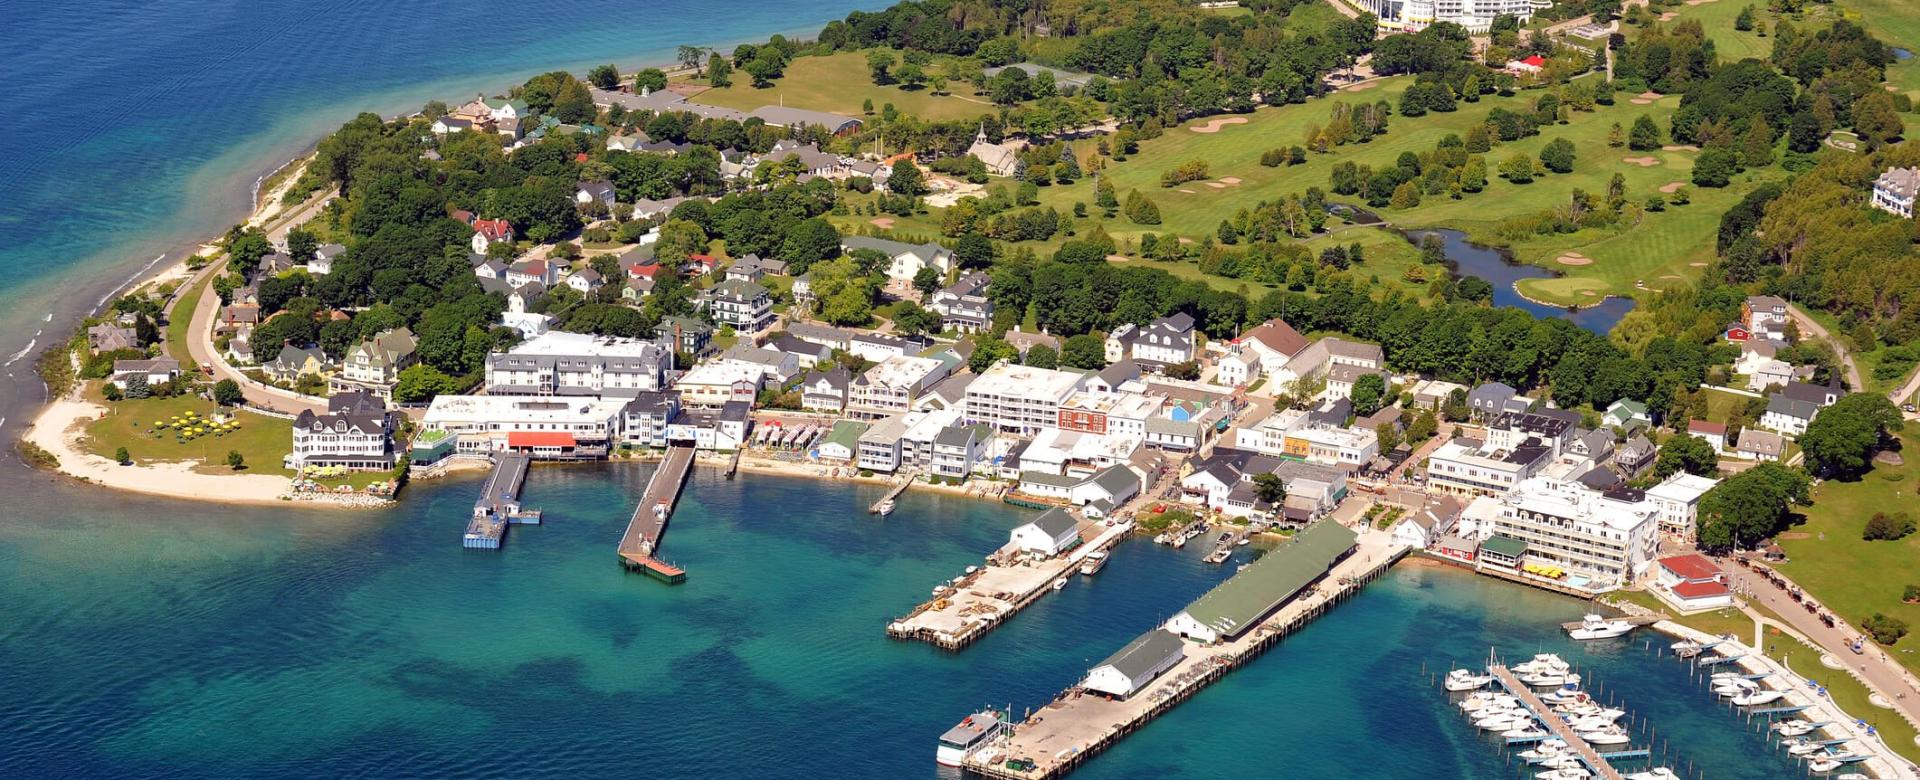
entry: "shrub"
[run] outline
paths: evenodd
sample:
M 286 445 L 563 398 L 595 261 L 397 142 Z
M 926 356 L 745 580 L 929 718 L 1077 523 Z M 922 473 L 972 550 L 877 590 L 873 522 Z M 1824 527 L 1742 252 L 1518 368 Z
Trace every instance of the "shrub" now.
M 1920 603 L 1920 585 L 1908 585 L 1905 589 L 1903 597 L 1903 602 L 1908 603 Z
M 1272 148 L 1263 152 L 1260 158 L 1260 165 L 1267 167 L 1278 167 L 1288 163 L 1289 157 L 1287 150 L 1283 148 Z
M 126 465 L 130 463 L 132 458 L 126 447 L 120 447 L 115 450 L 114 460 L 121 465 Z
M 1891 645 L 1896 643 L 1908 633 L 1908 626 L 1905 621 L 1878 613 L 1876 613 L 1862 624 L 1862 628 L 1877 642 L 1883 645 Z
M 1161 179 L 1161 186 L 1170 188 L 1184 183 L 1202 180 L 1208 178 L 1210 174 L 1210 165 L 1207 161 L 1195 159 L 1181 163 L 1173 169 L 1163 172 Z
M 1875 513 L 1867 522 L 1863 531 L 1862 538 L 1867 541 L 1886 540 L 1896 540 L 1915 532 L 1915 521 L 1905 513 L 1896 513 L 1891 515 L 1884 513 Z

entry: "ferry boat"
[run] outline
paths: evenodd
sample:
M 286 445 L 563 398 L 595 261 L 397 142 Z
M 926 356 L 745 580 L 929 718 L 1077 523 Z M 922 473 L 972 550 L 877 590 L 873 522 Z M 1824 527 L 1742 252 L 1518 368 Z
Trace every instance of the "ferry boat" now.
M 941 736 L 936 754 L 937 764 L 959 768 L 967 756 L 988 744 L 992 740 L 1008 731 L 1009 727 L 1003 714 L 995 710 L 986 709 L 968 716 Z
M 1107 560 L 1107 553 L 1103 551 L 1090 552 L 1078 571 L 1083 575 L 1091 576 L 1099 572 L 1104 566 Z
M 1596 614 L 1586 614 L 1579 626 L 1569 630 L 1570 638 L 1577 640 L 1592 640 L 1614 638 L 1630 633 L 1634 625 L 1624 620 L 1614 619 L 1610 620 Z

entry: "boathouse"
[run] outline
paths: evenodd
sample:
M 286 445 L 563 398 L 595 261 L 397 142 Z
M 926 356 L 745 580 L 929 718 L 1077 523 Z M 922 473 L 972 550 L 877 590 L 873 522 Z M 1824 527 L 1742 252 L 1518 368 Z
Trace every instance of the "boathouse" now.
M 1357 533 L 1334 521 L 1319 521 L 1297 534 L 1290 543 L 1267 554 L 1233 577 L 1202 596 L 1166 623 L 1164 628 L 1176 635 L 1209 643 L 1231 640 L 1253 626 L 1284 603 L 1316 582 L 1356 548 Z
M 1124 698 L 1143 688 L 1156 677 L 1179 662 L 1184 656 L 1184 641 L 1164 629 L 1157 628 L 1142 635 L 1090 670 L 1084 684 L 1086 689 Z
M 1078 530 L 1078 521 L 1068 512 L 1060 507 L 1048 510 L 1029 522 L 1013 529 L 1010 533 L 1009 545 L 1021 552 L 1032 552 L 1050 556 L 1067 551 L 1078 545 L 1081 540 Z

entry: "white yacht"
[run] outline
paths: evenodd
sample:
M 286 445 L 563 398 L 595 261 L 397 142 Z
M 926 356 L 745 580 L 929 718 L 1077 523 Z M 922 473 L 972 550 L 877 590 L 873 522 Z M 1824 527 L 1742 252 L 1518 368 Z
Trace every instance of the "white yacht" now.
M 1108 558 L 1107 552 L 1103 550 L 1090 552 L 1078 571 L 1083 575 L 1092 576 L 1102 569 Z
M 1556 737 L 1543 740 L 1536 747 L 1520 752 L 1519 757 L 1531 764 L 1542 764 L 1553 759 L 1570 755 L 1565 742 Z
M 896 509 L 896 502 L 890 499 L 882 502 L 876 507 L 876 513 L 883 517 L 891 514 Z
M 1621 619 L 1608 619 L 1596 614 L 1586 614 L 1579 626 L 1569 630 L 1570 638 L 1577 640 L 1592 640 L 1614 638 L 1627 634 L 1634 628 L 1633 624 Z
M 937 764 L 954 767 L 961 766 L 965 758 L 1008 730 L 1009 726 L 1003 714 L 995 710 L 987 709 L 968 716 L 941 736 L 936 754 Z
M 1509 739 L 1538 739 L 1545 736 L 1549 733 L 1535 723 L 1503 732 L 1502 736 Z
M 1679 775 L 1669 768 L 1665 767 L 1656 767 L 1649 770 L 1626 775 L 1626 780 L 1680 780 Z
M 1859 759 L 1860 756 L 1849 753 L 1840 753 L 1828 756 L 1824 756 L 1813 759 L 1809 764 L 1809 768 L 1813 771 L 1818 773 L 1833 772 L 1850 761 Z
M 1533 717 L 1521 711 L 1508 711 L 1486 716 L 1475 721 L 1475 726 L 1486 731 L 1504 731 L 1525 726 L 1533 722 Z
M 1778 721 L 1771 726 L 1771 730 L 1785 737 L 1797 737 L 1810 733 L 1816 729 L 1815 724 L 1811 721 L 1800 719 Z
M 1550 653 L 1536 654 L 1531 660 L 1514 664 L 1509 668 L 1517 674 L 1525 674 L 1543 671 L 1555 670 L 1564 671 L 1571 667 L 1559 655 Z
M 1519 678 L 1522 682 L 1534 687 L 1559 687 L 1571 684 L 1576 685 L 1580 682 L 1580 675 L 1562 670 L 1560 671 L 1544 671 L 1523 675 Z
M 1787 749 L 1790 755 L 1801 757 L 1809 756 L 1826 751 L 1827 746 L 1815 740 L 1799 739 L 1789 739 L 1782 743 Z
M 1445 679 L 1444 684 L 1447 690 L 1451 692 L 1460 692 L 1476 690 L 1484 687 L 1493 681 L 1491 675 L 1483 674 L 1476 674 L 1468 669 L 1462 668 L 1450 671 Z
M 1051 586 L 1052 590 L 1059 591 L 1065 588 L 1067 584 L 1067 578 L 1063 577 L 1054 581 Z
M 1631 737 L 1625 730 L 1616 725 L 1610 725 L 1606 728 L 1598 730 L 1579 732 L 1579 736 L 1590 744 L 1597 745 L 1617 745 L 1629 743 Z
M 1785 692 L 1771 690 L 1763 690 L 1733 697 L 1732 702 L 1737 705 L 1746 706 L 1755 706 L 1768 704 L 1784 698 Z
M 1576 686 L 1568 685 L 1556 690 L 1540 695 L 1540 699 L 1546 704 L 1554 705 L 1570 704 L 1585 701 L 1588 696 Z

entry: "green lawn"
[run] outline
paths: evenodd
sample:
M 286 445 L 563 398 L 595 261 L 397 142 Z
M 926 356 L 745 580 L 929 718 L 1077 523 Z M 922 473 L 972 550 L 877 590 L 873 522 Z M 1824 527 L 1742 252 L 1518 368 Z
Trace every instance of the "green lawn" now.
M 1829 481 L 1814 489 L 1815 504 L 1804 511 L 1806 522 L 1778 539 L 1792 560 L 1779 568 L 1855 626 L 1878 611 L 1904 620 L 1920 628 L 1920 606 L 1901 603 L 1904 587 L 1920 583 L 1920 534 L 1895 541 L 1864 541 L 1860 536 L 1865 523 L 1876 511 L 1915 511 L 1914 491 L 1920 484 L 1920 438 L 1903 437 L 1908 463 L 1898 467 L 1880 466 L 1856 482 Z M 1891 648 L 1908 668 L 1920 671 L 1920 655 L 1912 652 L 1920 643 L 1920 636 L 1909 636 Z
M 882 86 L 873 84 L 863 51 L 797 58 L 786 68 L 784 76 L 767 89 L 755 89 L 746 74 L 736 72 L 731 87 L 707 90 L 691 98 L 695 102 L 749 111 L 770 104 L 830 112 L 857 117 L 863 116 L 863 101 L 871 99 L 876 113 L 889 102 L 903 113 L 931 121 L 969 119 L 996 112 L 996 108 L 982 98 L 971 97 L 972 84 L 955 80 L 947 85 L 956 95 L 935 95 L 929 86 L 909 91 L 897 85 Z M 938 72 L 936 63 L 929 72 Z
M 1346 17 L 1326 2 L 1312 2 L 1298 5 L 1287 14 L 1286 27 L 1289 31 L 1297 33 L 1322 32 Z
M 1860 24 L 1877 37 L 1889 44 L 1915 50 L 1920 42 L 1920 5 L 1908 0 L 1839 0 L 1838 4 L 1849 19 Z M 1920 58 L 1910 58 L 1895 63 L 1886 70 L 1889 83 L 1920 100 Z
M 1327 121 L 1330 100 L 1260 110 L 1212 134 L 1194 133 L 1190 122 L 1142 145 L 1139 153 L 1105 171 L 1122 194 L 1137 189 L 1158 203 L 1164 222 L 1151 230 L 1193 236 L 1212 234 L 1220 220 L 1241 209 L 1316 186 L 1327 188 L 1330 169 L 1344 159 L 1384 168 L 1403 152 L 1424 153 L 1447 134 L 1463 134 L 1496 106 L 1522 111 L 1539 93 L 1525 92 L 1510 98 L 1489 97 L 1452 113 L 1392 119 L 1389 133 L 1367 144 L 1339 147 L 1331 154 L 1311 156 L 1305 165 L 1266 168 L 1257 164 L 1264 149 L 1300 144 L 1307 126 Z M 1539 136 L 1497 146 L 1487 156 L 1491 168 L 1515 151 L 1536 155 L 1551 139 L 1563 137 L 1576 144 L 1576 170 L 1519 186 L 1495 179 L 1485 192 L 1455 201 L 1438 195 L 1409 210 L 1380 209 L 1382 216 L 1402 227 L 1444 226 L 1463 229 L 1482 241 L 1497 242 L 1492 230 L 1500 220 L 1565 202 L 1575 188 L 1602 195 L 1613 173 L 1623 173 L 1630 197 L 1642 201 L 1665 185 L 1689 180 L 1694 153 L 1657 151 L 1638 153 L 1606 146 L 1611 124 L 1629 125 L 1643 113 L 1662 123 L 1679 102 L 1671 96 L 1649 105 L 1633 105 L 1621 94 L 1616 105 L 1574 115 L 1570 124 L 1546 127 Z M 1563 279 L 1529 281 L 1522 290 L 1532 297 L 1564 303 L 1588 301 L 1605 294 L 1627 295 L 1691 282 L 1712 254 L 1712 237 L 1719 215 L 1745 192 L 1749 181 L 1718 191 L 1693 190 L 1693 204 L 1647 214 L 1636 226 L 1540 237 L 1513 245 L 1517 258 L 1566 272 Z M 1212 180 L 1163 189 L 1158 183 L 1161 172 L 1193 158 L 1210 162 Z M 1092 202 L 1092 180 L 1043 189 L 1041 202 L 1066 210 L 1076 201 Z M 1363 91 L 1338 93 L 1330 99 L 1355 102 L 1384 99 L 1395 103 L 1410 81 L 1400 77 Z M 1120 218 L 1107 226 L 1115 236 L 1135 237 L 1147 231 Z M 1572 250 L 1594 260 L 1590 266 L 1560 266 L 1554 259 Z M 1626 163 L 1624 157 L 1655 157 L 1653 167 Z M 1086 143 L 1081 158 L 1095 153 L 1091 143 Z M 1219 181 L 1226 176 L 1240 179 L 1238 184 Z
M 203 294 L 207 292 L 212 276 L 208 276 L 206 280 L 198 283 L 182 294 L 167 325 L 165 336 L 167 353 L 181 362 L 184 367 L 194 365 L 187 346 L 189 335 L 188 330 L 195 310 Z
M 1771 53 L 1773 37 L 1760 37 L 1755 31 L 1741 31 L 1734 29 L 1735 20 L 1743 8 L 1753 5 L 1757 22 L 1763 22 L 1770 34 L 1779 18 L 1768 12 L 1766 2 L 1749 2 L 1745 0 L 1718 0 L 1698 5 L 1683 5 L 1670 9 L 1677 17 L 1664 24 L 1671 25 L 1683 20 L 1696 20 L 1700 22 L 1709 39 L 1713 41 L 1720 61 L 1731 62 L 1747 58 L 1767 59 Z
M 239 411 L 240 429 L 223 435 L 204 435 L 191 441 L 179 442 L 171 429 L 154 434 L 154 421 L 166 421 L 191 411 L 202 417 L 231 412 L 197 397 L 185 396 L 163 399 L 158 398 L 105 402 L 96 387 L 88 389 L 89 400 L 108 406 L 110 413 L 88 425 L 83 443 L 88 451 L 111 459 L 119 447 L 126 447 L 135 462 L 197 462 L 196 470 L 211 473 L 232 473 L 225 461 L 228 451 L 240 451 L 250 472 L 292 476 L 282 466 L 283 457 L 291 451 L 291 421 Z

